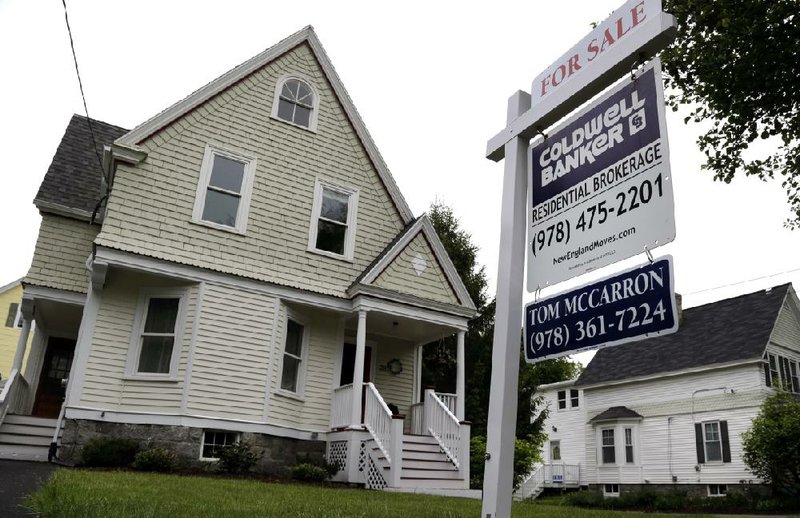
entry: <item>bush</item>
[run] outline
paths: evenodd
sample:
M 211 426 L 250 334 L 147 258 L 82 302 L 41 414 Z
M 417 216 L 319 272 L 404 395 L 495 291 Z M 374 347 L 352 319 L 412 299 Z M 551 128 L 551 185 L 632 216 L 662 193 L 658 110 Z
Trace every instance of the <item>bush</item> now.
M 485 462 L 486 446 L 485 437 L 480 435 L 470 437 L 470 488 L 475 489 L 481 489 L 483 481 Z
M 136 454 L 131 468 L 142 471 L 163 472 L 169 472 L 175 470 L 177 463 L 177 456 L 174 452 L 161 448 L 150 449 L 152 450 L 141 451 Z
M 514 462 L 513 466 L 514 472 L 514 489 L 518 488 L 525 476 L 529 474 L 534 463 L 540 460 L 539 455 L 539 447 L 534 443 L 520 439 L 516 439 L 515 443 Z M 482 488 L 485 464 L 486 446 L 486 437 L 478 435 L 470 438 L 470 487 L 474 489 L 478 489 Z
M 324 482 L 329 476 L 329 472 L 323 467 L 309 463 L 302 463 L 291 467 L 290 471 L 292 479 L 304 482 Z
M 666 494 L 658 496 L 653 505 L 654 509 L 659 511 L 680 510 L 687 508 L 687 496 L 685 492 L 674 492 Z
M 646 490 L 641 490 L 639 491 L 627 492 L 622 494 L 617 500 L 615 507 L 620 508 L 654 509 L 655 502 L 658 497 L 654 492 Z
M 82 464 L 87 467 L 128 467 L 134 460 L 136 455 L 139 450 L 139 446 L 137 442 L 129 439 L 108 437 L 100 437 L 89 440 L 82 450 Z
M 217 455 L 219 464 L 219 469 L 230 474 L 240 474 L 249 471 L 258 461 L 260 457 L 253 451 L 249 443 L 245 441 L 242 441 L 237 443 L 225 446 L 217 451 Z
M 578 507 L 603 507 L 605 502 L 603 496 L 597 492 L 593 491 L 579 491 L 565 495 L 564 500 L 566 504 Z

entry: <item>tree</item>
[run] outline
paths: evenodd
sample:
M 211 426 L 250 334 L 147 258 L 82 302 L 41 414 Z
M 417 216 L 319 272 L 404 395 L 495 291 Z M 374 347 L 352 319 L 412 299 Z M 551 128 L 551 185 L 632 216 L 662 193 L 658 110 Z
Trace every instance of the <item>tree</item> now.
M 791 214 L 786 226 L 800 228 L 800 33 L 800 3 L 795 0 L 666 0 L 663 7 L 677 18 L 678 34 L 673 44 L 661 53 L 668 86 L 674 90 L 666 99 L 674 111 L 686 104 L 690 111 L 684 122 L 711 123 L 711 128 L 697 140 L 707 158 L 702 168 L 711 171 L 715 179 L 729 183 L 738 172 L 765 180 L 780 176 L 787 196 Z M 766 140 L 773 152 L 762 152 L 763 146 L 752 146 L 757 140 Z
M 755 475 L 772 484 L 774 490 L 778 495 L 795 498 L 800 497 L 800 402 L 791 394 L 783 390 L 779 390 L 764 401 L 759 414 L 753 421 L 751 428 L 742 434 L 743 440 L 744 462 Z

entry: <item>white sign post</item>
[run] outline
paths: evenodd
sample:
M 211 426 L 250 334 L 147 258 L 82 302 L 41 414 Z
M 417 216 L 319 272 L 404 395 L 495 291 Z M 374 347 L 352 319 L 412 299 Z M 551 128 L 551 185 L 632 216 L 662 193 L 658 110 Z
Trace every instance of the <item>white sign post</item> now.
M 513 468 L 520 346 L 520 332 L 522 325 L 522 289 L 526 242 L 527 144 L 538 131 L 552 124 L 603 89 L 629 69 L 632 62 L 641 55 L 651 56 L 671 41 L 676 31 L 674 18 L 662 12 L 646 12 L 651 2 L 630 1 L 620 10 L 635 8 L 641 3 L 644 11 L 638 16 L 641 22 L 613 44 L 608 44 L 594 67 L 588 67 L 558 90 L 531 108 L 529 95 L 518 91 L 509 101 L 507 127 L 487 143 L 487 158 L 498 161 L 505 157 L 499 264 L 488 422 L 492 424 L 487 431 L 487 447 L 481 518 L 510 518 L 513 486 Z M 606 27 L 608 20 L 598 27 Z

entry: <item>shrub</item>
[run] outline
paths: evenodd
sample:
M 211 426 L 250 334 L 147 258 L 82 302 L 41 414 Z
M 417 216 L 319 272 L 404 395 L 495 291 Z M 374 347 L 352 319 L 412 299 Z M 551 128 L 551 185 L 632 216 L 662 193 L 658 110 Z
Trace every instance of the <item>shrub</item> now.
M 164 472 L 173 471 L 177 464 L 177 455 L 172 451 L 161 448 L 150 449 L 152 450 L 141 451 L 136 454 L 132 467 L 137 470 L 143 471 Z
M 253 451 L 250 444 L 246 440 L 223 447 L 217 451 L 217 456 L 219 460 L 219 469 L 230 474 L 240 474 L 249 471 L 258 461 L 260 457 Z
M 602 507 L 604 504 L 604 499 L 602 495 L 594 491 L 578 491 L 565 495 L 564 499 L 566 504 L 578 507 Z
M 514 461 L 513 465 L 514 473 L 514 489 L 518 488 L 525 476 L 529 474 L 534 463 L 540 460 L 539 455 L 539 447 L 534 443 L 520 439 L 516 439 L 515 444 Z M 470 487 L 474 489 L 480 489 L 482 486 L 485 466 L 486 444 L 486 437 L 478 435 L 470 438 Z
M 667 494 L 659 495 L 656 499 L 653 505 L 654 509 L 659 511 L 674 510 L 680 510 L 688 507 L 686 492 L 673 492 Z
M 325 468 L 309 463 L 302 463 L 291 467 L 290 471 L 292 479 L 304 482 L 324 482 L 329 476 L 328 472 Z
M 486 441 L 484 436 L 479 435 L 471 436 L 470 443 L 470 488 L 474 489 L 478 489 L 482 488 L 484 472 L 486 448 Z
M 654 492 L 647 490 L 638 490 L 640 491 L 624 492 L 617 500 L 615 507 L 622 508 L 653 509 L 657 496 Z
M 82 450 L 82 465 L 89 467 L 127 467 L 133 462 L 139 447 L 137 442 L 129 439 L 108 437 L 100 437 L 89 440 Z

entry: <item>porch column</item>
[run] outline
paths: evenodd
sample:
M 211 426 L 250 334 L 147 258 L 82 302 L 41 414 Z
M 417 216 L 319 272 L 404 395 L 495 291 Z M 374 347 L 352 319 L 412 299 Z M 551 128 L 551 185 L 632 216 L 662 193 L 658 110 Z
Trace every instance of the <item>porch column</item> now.
M 12 363 L 11 370 L 17 369 L 21 373 L 22 365 L 27 346 L 29 336 L 31 328 L 31 323 L 33 315 L 33 301 L 30 299 L 22 299 L 21 306 L 21 311 L 23 319 L 23 326 L 20 333 L 14 357 Z
M 460 422 L 465 419 L 464 406 L 465 408 L 465 331 L 459 331 L 457 334 L 457 368 L 456 391 L 456 416 Z
M 356 348 L 353 373 L 352 408 L 351 427 L 356 427 L 360 428 L 362 411 L 361 407 L 362 401 L 362 393 L 366 338 L 366 324 L 367 312 L 363 310 L 359 310 L 358 315 L 358 323 L 356 339 Z

